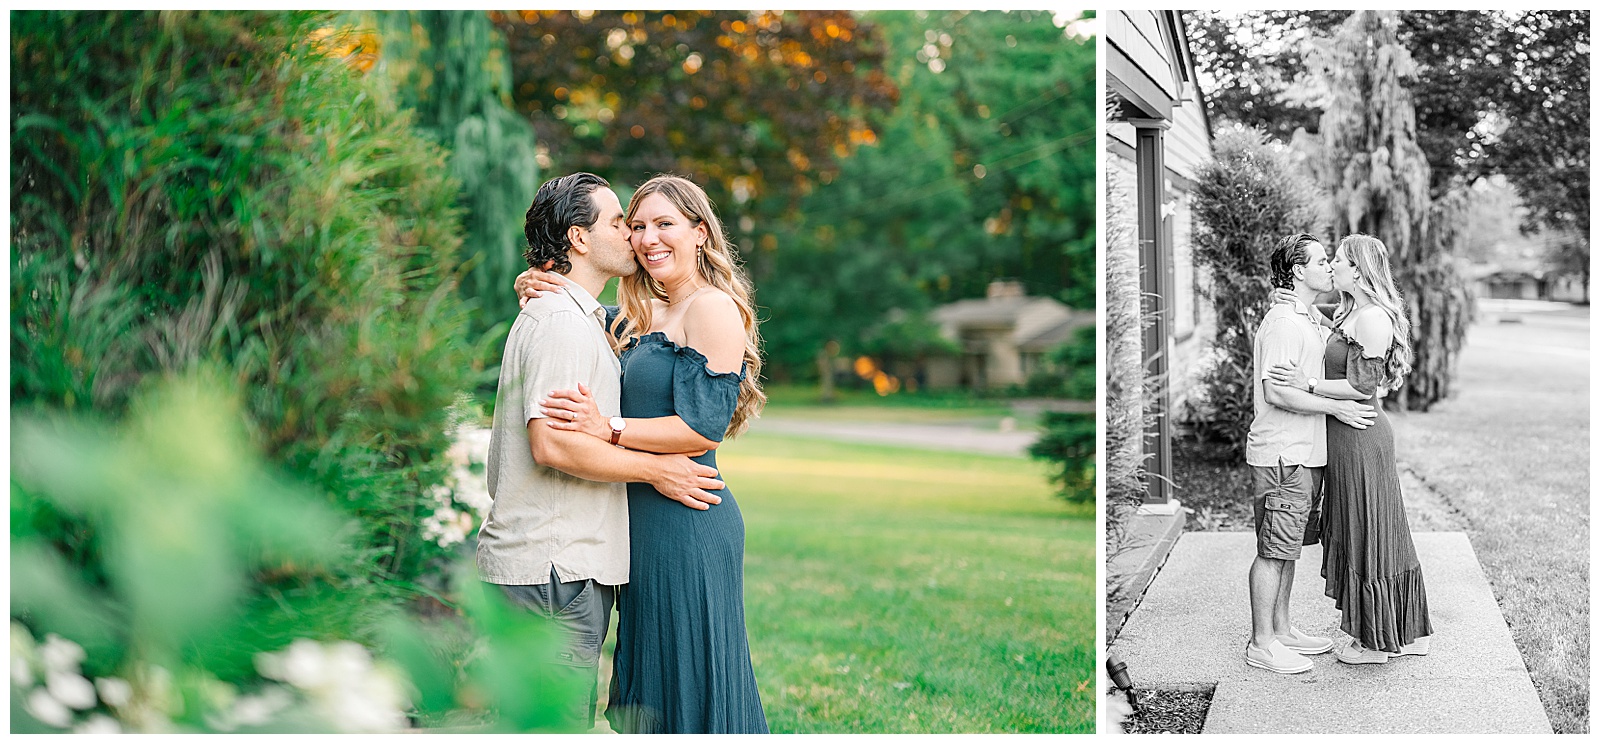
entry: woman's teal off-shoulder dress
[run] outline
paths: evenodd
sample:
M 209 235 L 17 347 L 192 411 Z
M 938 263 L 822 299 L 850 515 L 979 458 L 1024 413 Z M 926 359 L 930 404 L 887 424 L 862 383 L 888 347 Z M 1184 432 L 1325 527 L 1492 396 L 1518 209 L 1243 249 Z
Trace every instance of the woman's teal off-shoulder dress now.
M 1422 571 L 1408 525 L 1397 468 L 1394 434 L 1376 389 L 1383 375 L 1384 359 L 1364 357 L 1359 345 L 1337 329 L 1326 344 L 1324 363 L 1326 380 L 1347 379 L 1355 389 L 1370 396 L 1362 402 L 1376 409 L 1376 418 L 1370 428 L 1356 430 L 1332 416 L 1327 416 L 1327 463 L 1324 473 L 1323 528 L 1325 594 L 1334 600 L 1341 613 L 1341 630 L 1360 641 L 1362 647 L 1394 653 L 1417 638 L 1433 635 Z
M 663 496 L 647 483 L 628 483 L 631 555 L 630 582 L 617 590 L 619 624 L 607 716 L 614 730 L 624 733 L 767 733 L 768 729 L 753 672 L 746 633 L 743 598 L 744 525 L 738 505 L 727 487 L 717 492 L 722 502 L 700 512 Z M 631 419 L 676 415 L 706 438 L 720 442 L 732 417 L 743 374 L 709 372 L 706 358 L 693 348 L 678 345 L 659 332 L 638 337 L 622 354 L 621 414 Z M 716 468 L 715 450 L 694 459 Z

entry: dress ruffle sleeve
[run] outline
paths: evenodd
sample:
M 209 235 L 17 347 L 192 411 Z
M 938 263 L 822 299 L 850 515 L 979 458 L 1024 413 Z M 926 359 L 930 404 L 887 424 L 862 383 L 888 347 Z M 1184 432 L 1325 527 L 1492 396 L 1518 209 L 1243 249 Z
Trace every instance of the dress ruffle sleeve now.
M 719 373 L 709 370 L 706 356 L 691 347 L 679 346 L 667 341 L 677 355 L 673 373 L 673 397 L 675 413 L 694 431 L 712 441 L 723 441 L 737 404 L 741 383 L 745 375 L 745 367 L 738 373 Z
M 1387 364 L 1387 354 L 1374 358 L 1366 356 L 1360 343 L 1343 332 L 1339 332 L 1347 342 L 1346 377 L 1351 387 L 1367 396 L 1373 396 L 1382 383 Z

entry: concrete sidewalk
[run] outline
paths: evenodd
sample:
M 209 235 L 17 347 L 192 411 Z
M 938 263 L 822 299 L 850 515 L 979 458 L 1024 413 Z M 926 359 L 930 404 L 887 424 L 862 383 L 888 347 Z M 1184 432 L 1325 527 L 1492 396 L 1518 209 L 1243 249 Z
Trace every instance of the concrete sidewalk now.
M 1457 531 L 1413 534 L 1424 572 L 1434 631 L 1430 656 L 1392 659 L 1384 665 L 1350 666 L 1337 662 L 1330 653 L 1316 656 L 1311 672 L 1282 676 L 1245 665 L 1242 653 L 1249 634 L 1247 571 L 1254 556 L 1254 534 L 1249 532 L 1185 533 L 1111 648 L 1126 662 L 1137 688 L 1194 689 L 1216 686 L 1204 733 L 1551 733 L 1550 723 L 1466 535 Z M 1306 632 L 1346 639 L 1338 630 L 1339 613 L 1323 594 L 1320 546 L 1309 546 L 1298 563 L 1290 617 Z

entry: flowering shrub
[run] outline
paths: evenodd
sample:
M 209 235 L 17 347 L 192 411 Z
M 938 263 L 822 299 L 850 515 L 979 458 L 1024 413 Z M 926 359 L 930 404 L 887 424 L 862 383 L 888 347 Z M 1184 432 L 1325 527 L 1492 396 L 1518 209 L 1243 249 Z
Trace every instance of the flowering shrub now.
M 257 666 L 263 678 L 276 681 L 248 694 L 238 694 L 237 687 L 213 678 L 206 680 L 201 691 L 208 709 L 203 718 L 204 728 L 224 732 L 248 730 L 332 730 L 347 733 L 390 733 L 407 727 L 406 711 L 410 706 L 406 680 L 392 665 L 374 663 L 365 647 L 346 641 L 326 645 L 307 639 L 298 639 L 282 652 L 257 654 Z M 183 714 L 183 701 L 170 672 L 162 667 L 143 663 L 128 678 L 110 677 L 86 678 L 80 668 L 86 657 L 83 647 L 52 633 L 39 644 L 24 625 L 11 622 L 12 699 L 31 720 L 48 728 L 82 733 L 171 732 L 179 729 L 173 719 Z
M 548 730 L 575 689 L 545 678 L 542 662 L 552 661 L 561 646 L 552 628 L 479 588 L 468 563 L 456 567 L 472 636 L 468 653 L 452 656 L 433 632 L 382 595 L 345 591 L 357 533 L 352 522 L 305 489 L 284 481 L 250 451 L 228 384 L 213 374 L 160 385 L 132 401 L 130 419 L 113 426 L 84 417 L 24 416 L 14 421 L 12 435 L 11 601 L 13 720 L 17 731 L 392 731 L 410 726 L 409 717 L 427 719 L 459 713 L 498 731 Z M 74 547 L 56 529 L 65 514 L 95 539 Z

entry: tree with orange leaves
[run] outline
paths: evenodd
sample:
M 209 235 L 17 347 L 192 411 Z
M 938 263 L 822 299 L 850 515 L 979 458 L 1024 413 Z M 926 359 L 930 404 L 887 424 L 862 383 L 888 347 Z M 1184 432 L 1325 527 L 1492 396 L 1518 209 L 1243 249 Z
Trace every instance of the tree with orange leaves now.
M 845 11 L 525 11 L 490 15 L 509 40 L 515 106 L 531 118 L 549 158 L 559 171 L 588 170 L 627 184 L 664 171 L 693 177 L 725 212 L 760 196 L 775 193 L 801 194 L 837 173 L 837 159 L 873 136 L 862 117 L 865 111 L 890 107 L 899 93 L 880 69 L 882 54 L 872 25 Z

